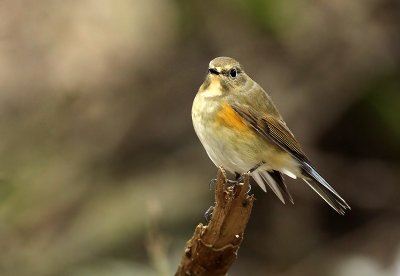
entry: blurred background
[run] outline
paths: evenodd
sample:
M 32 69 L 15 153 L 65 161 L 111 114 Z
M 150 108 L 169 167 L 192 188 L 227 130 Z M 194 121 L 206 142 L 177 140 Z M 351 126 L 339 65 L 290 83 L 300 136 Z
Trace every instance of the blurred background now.
M 352 210 L 343 217 L 337 214 L 301 181 L 287 181 L 295 201 L 295 206 L 281 204 L 272 192 L 264 193 L 254 185 L 252 191 L 257 198 L 238 258 L 229 275 L 237 275 L 400 275 L 400 4 L 397 0 L 337 1 L 226 0 L 220 1 L 149 0 L 145 1 L 126 0 L 38 1 L 2 0 L 0 4 L 0 251 L 0 275 L 74 275 L 172 275 L 176 269 L 186 242 L 214 199 L 208 183 L 216 174 L 216 169 L 205 153 L 193 130 L 190 113 L 193 99 L 206 74 L 209 60 L 217 56 L 230 56 L 240 60 L 249 75 L 269 92 L 290 127 L 319 171 L 351 205 Z

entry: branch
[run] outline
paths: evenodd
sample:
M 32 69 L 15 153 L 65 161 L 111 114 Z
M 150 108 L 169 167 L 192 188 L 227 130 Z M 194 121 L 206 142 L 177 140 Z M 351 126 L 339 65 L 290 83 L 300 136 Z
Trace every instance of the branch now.
M 211 220 L 207 226 L 201 223 L 197 226 L 191 239 L 187 242 L 186 247 L 179 266 L 175 276 L 188 275 L 205 275 L 210 276 L 225 275 L 230 267 L 236 259 L 238 250 L 243 239 L 244 232 L 250 216 L 254 199 L 252 195 L 248 196 L 249 186 L 249 175 L 245 174 L 243 183 L 229 187 L 228 188 L 226 174 L 222 168 L 218 170 L 215 192 L 215 197 L 216 201 Z

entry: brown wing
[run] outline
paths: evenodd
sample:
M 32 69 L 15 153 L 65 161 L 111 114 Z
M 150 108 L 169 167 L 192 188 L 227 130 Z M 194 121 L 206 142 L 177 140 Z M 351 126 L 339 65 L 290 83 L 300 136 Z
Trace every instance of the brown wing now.
M 305 182 L 313 189 L 332 207 L 340 214 L 344 214 L 345 210 L 351 208 L 328 183 L 323 178 L 313 167 L 303 152 L 299 144 L 291 132 L 283 121 L 274 117 L 267 115 L 261 115 L 249 107 L 240 106 L 236 105 L 232 105 L 232 108 L 248 123 L 266 139 L 274 143 L 288 153 L 293 157 L 298 160 L 302 171 L 306 178 L 304 178 Z M 308 178 L 314 180 L 308 182 Z
M 266 115 L 262 115 L 257 112 L 249 107 L 245 107 L 236 105 L 232 105 L 232 108 L 246 121 L 259 133 L 265 138 L 270 141 L 277 145 L 291 155 L 296 159 L 300 161 L 308 161 L 308 160 L 294 136 L 283 121 L 272 116 Z

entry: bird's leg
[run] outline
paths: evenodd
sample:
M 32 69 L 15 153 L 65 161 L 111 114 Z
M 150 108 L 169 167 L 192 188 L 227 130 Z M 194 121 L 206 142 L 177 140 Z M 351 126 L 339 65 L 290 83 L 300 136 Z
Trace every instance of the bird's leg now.
M 259 163 L 248 171 L 247 174 L 250 174 L 256 170 L 265 163 L 263 162 L 261 162 Z M 236 181 L 239 183 L 243 181 L 244 179 L 244 178 L 243 174 L 239 175 L 241 174 L 236 174 Z M 251 186 L 249 182 L 249 190 L 247 192 L 248 194 L 251 190 Z
M 244 179 L 243 174 L 240 174 L 235 172 L 235 180 L 237 183 L 241 183 Z
M 238 184 L 242 181 L 243 181 L 243 176 L 240 174 L 236 172 L 235 173 L 235 180 L 226 179 L 228 180 L 226 180 L 227 184 L 233 185 L 237 185 Z
M 236 184 L 242 183 L 244 180 L 244 174 L 241 174 L 235 173 L 236 177 L 236 181 L 235 179 Z M 249 188 L 247 192 L 247 195 L 251 190 L 251 186 L 249 182 Z M 246 173 L 250 174 L 253 170 L 251 170 Z
M 219 167 L 219 168 L 223 174 L 223 175 L 225 182 L 224 184 L 229 184 L 233 185 L 227 189 L 232 189 L 236 188 L 232 186 L 237 185 L 238 185 L 243 182 L 244 182 L 244 174 L 241 174 L 237 172 L 233 172 L 235 173 L 235 180 L 233 180 L 227 179 L 225 172 L 222 167 Z M 205 219 L 207 223 L 209 223 L 211 219 L 215 208 L 214 206 L 210 206 L 204 214 Z M 217 183 L 218 179 L 211 179 L 209 183 L 209 189 L 211 190 L 213 186 Z M 257 168 L 263 164 L 264 163 L 261 163 L 251 169 L 246 173 L 249 174 L 256 170 Z M 248 194 L 251 190 L 251 186 L 248 182 L 249 188 L 247 192 Z M 227 188 L 225 186 L 224 190 Z
M 235 180 L 226 179 L 226 183 L 229 184 L 233 185 L 237 185 L 242 182 L 244 181 L 244 174 L 241 174 L 237 172 L 235 172 Z M 212 216 L 214 208 L 214 206 L 210 206 L 205 213 L 204 216 L 208 224 Z M 248 171 L 247 174 L 250 174 L 260 167 L 260 166 L 264 164 L 264 162 L 261 162 L 255 166 Z M 209 188 L 211 191 L 212 186 L 217 182 L 217 179 L 211 179 L 209 183 Z M 249 188 L 247 192 L 248 194 L 251 190 L 251 186 L 249 182 Z M 222 170 L 223 168 L 221 167 L 220 169 Z
M 259 163 L 248 171 L 247 174 L 250 174 L 256 170 L 265 163 L 263 161 Z M 248 194 L 251 190 L 251 186 L 249 182 L 249 190 L 247 192 Z M 242 177 L 243 179 L 243 174 Z
M 236 177 L 234 182 L 239 183 L 243 181 L 244 179 L 244 178 L 243 174 L 238 174 L 240 173 L 235 172 L 235 175 Z M 247 174 L 250 174 L 256 170 L 265 163 L 263 162 L 261 162 L 259 163 L 248 171 L 247 170 Z

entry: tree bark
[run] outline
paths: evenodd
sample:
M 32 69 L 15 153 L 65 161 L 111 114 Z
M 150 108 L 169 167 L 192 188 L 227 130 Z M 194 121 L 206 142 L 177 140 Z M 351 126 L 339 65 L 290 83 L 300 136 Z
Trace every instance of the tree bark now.
M 179 266 L 175 274 L 176 276 L 187 275 L 201 275 L 214 276 L 225 275 L 237 257 L 237 253 L 244 236 L 244 232 L 250 216 L 254 199 L 253 195 L 248 195 L 249 187 L 249 175 L 245 173 L 243 182 L 238 185 L 228 186 L 226 175 L 221 167 L 218 171 L 215 189 L 215 204 L 211 219 L 208 225 L 199 224 L 196 228 L 192 237 L 187 243 Z

